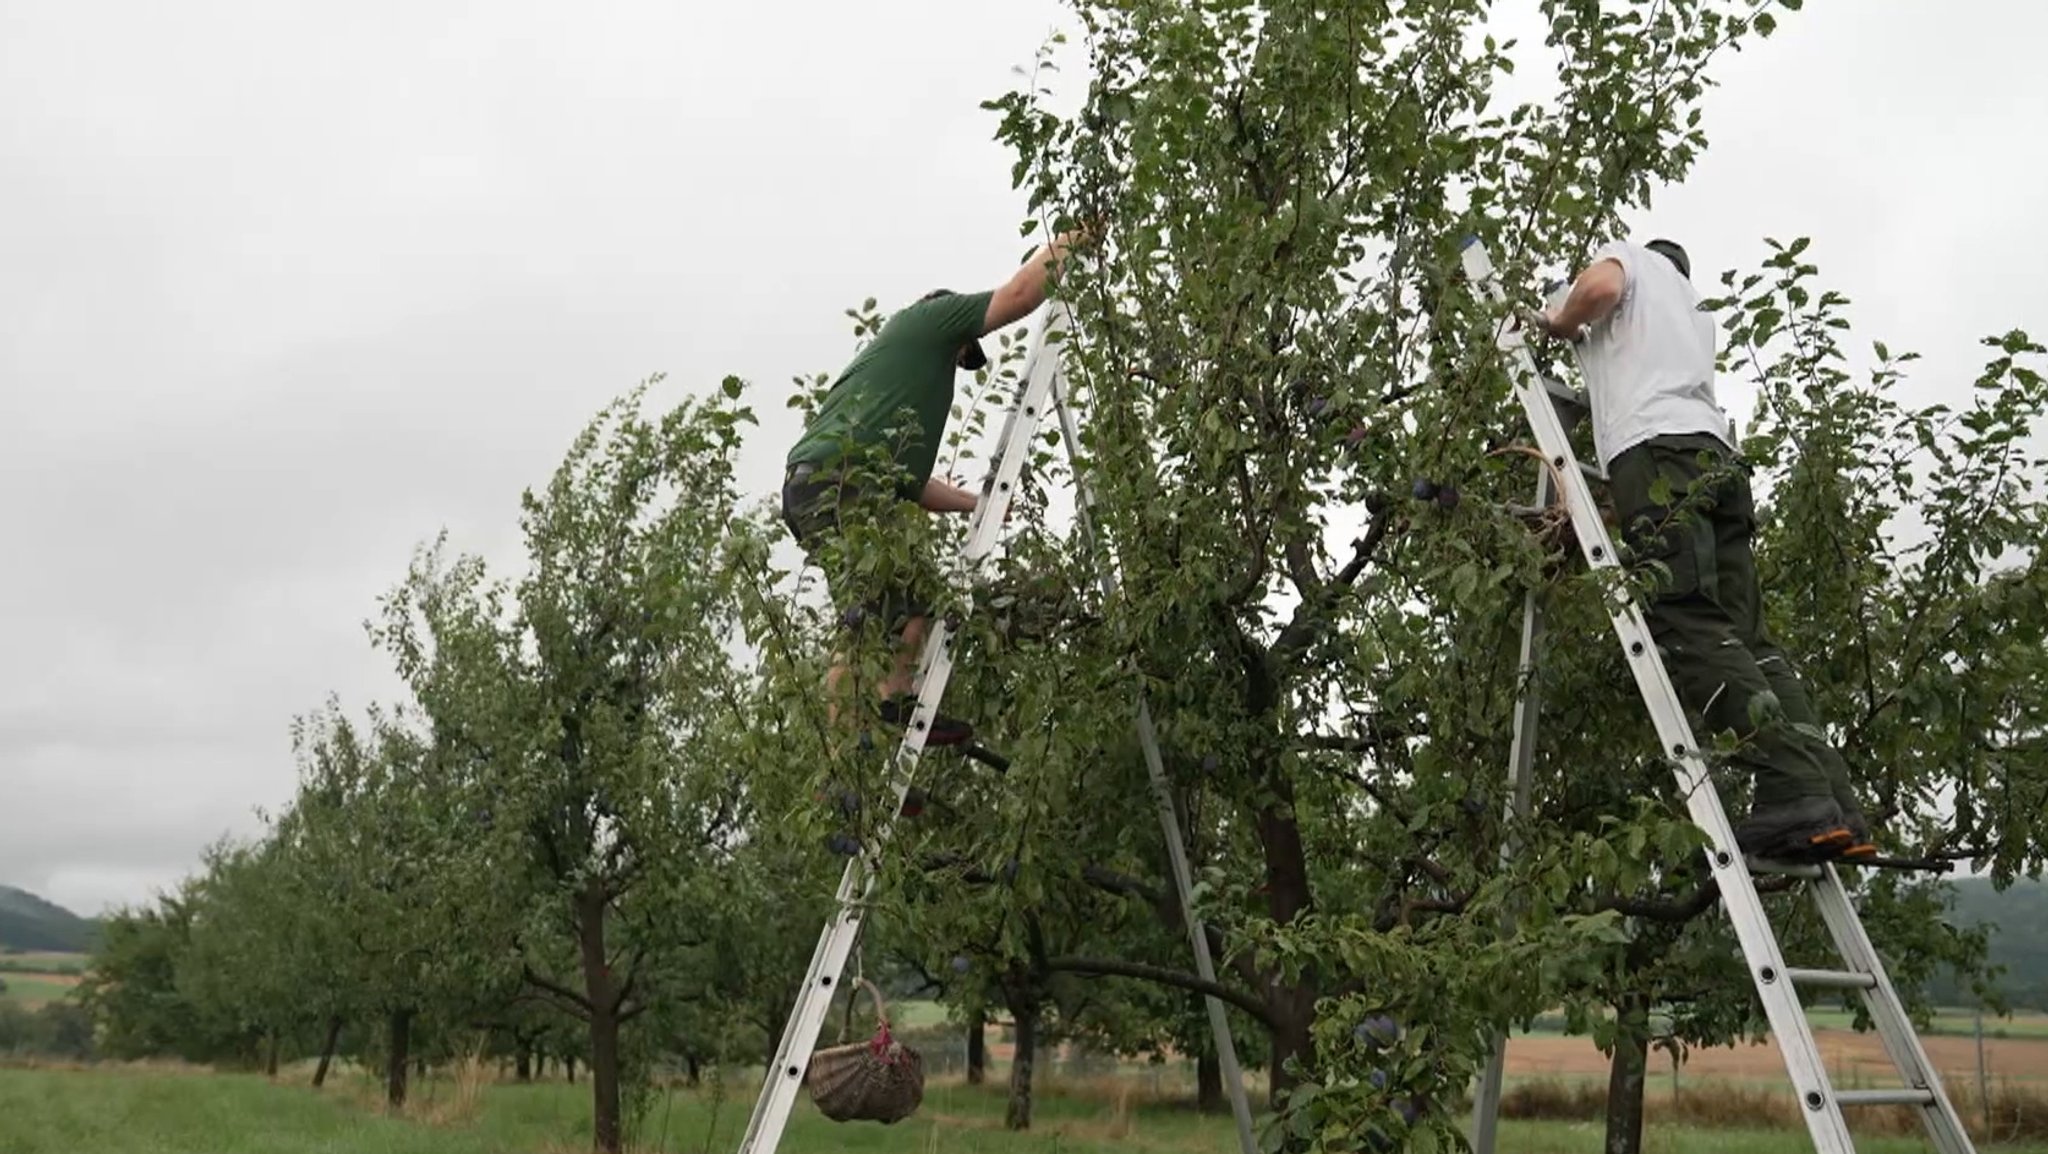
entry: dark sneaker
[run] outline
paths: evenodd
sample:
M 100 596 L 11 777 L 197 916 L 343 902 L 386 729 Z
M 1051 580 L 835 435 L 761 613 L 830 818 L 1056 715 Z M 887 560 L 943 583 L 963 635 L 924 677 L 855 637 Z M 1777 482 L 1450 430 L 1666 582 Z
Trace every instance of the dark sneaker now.
M 925 740 L 926 747 L 943 747 L 963 744 L 973 739 L 974 731 L 968 723 L 942 714 L 934 717 Z M 907 726 L 916 706 L 915 698 L 903 696 L 889 699 L 881 703 L 879 709 L 881 718 L 891 726 Z
M 1766 860 L 1796 862 L 1826 860 L 1838 856 L 1852 836 L 1835 801 L 1830 796 L 1817 796 L 1754 811 L 1734 828 L 1738 848 L 1745 854 Z

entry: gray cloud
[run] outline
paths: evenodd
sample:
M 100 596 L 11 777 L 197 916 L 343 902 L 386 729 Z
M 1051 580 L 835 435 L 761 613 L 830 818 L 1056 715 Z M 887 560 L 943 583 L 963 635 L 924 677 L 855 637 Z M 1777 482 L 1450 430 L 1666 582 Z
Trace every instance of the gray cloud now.
M 649 372 L 667 371 L 666 396 L 737 373 L 755 380 L 765 426 L 748 453 L 750 482 L 769 493 L 792 421 L 781 406 L 790 375 L 835 369 L 851 339 L 840 310 L 870 295 L 896 302 L 938 284 L 994 283 L 1024 253 L 1008 162 L 978 101 L 1001 92 L 1062 12 L 1049 0 L 961 12 L 946 0 L 759 6 L 203 2 L 172 5 L 13 0 L 0 20 L 0 461 L 7 564 L 1 570 L 0 877 L 89 912 L 173 882 L 205 842 L 290 796 L 289 718 L 336 690 L 353 707 L 396 688 L 359 628 L 416 545 L 446 526 L 458 547 L 514 561 L 518 489 L 542 481 L 583 419 Z M 1930 21 L 1925 6 L 1868 1 L 1807 11 L 1727 66 L 1708 110 L 1715 146 L 1688 184 L 1661 197 L 1644 228 L 1685 236 L 1702 269 L 1754 260 L 1762 233 L 1817 235 L 1815 254 L 1873 332 L 1928 353 L 1930 377 L 1974 369 L 1976 334 L 2041 315 L 2044 233 L 2021 216 L 2042 200 L 2044 168 L 2026 147 L 2045 110 L 2024 54 L 2045 13 L 2022 3 L 1971 5 Z

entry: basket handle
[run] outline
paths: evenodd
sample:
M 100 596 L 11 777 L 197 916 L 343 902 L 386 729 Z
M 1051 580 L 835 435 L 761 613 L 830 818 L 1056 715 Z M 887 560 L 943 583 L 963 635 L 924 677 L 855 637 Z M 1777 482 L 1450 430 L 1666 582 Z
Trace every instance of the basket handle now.
M 859 985 L 866 990 L 874 1003 L 879 1025 L 882 1030 L 887 1031 L 891 1028 L 887 1004 L 880 990 L 868 979 L 862 977 L 857 979 Z
M 880 1035 L 885 1038 L 890 1037 L 892 1033 L 886 1000 L 876 986 L 863 976 L 854 979 L 859 987 L 866 990 L 875 1005 Z M 839 1043 L 845 1043 L 850 1030 L 854 1001 L 853 997 L 849 996 L 842 1019 L 839 1035 Z

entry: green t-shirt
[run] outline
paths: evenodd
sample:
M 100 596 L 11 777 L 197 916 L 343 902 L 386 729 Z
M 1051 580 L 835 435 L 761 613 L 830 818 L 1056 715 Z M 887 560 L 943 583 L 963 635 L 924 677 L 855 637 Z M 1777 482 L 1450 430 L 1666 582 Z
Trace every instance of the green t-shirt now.
M 808 463 L 823 465 L 837 457 L 847 441 L 863 448 L 880 446 L 907 475 L 901 493 L 914 501 L 932 474 L 954 398 L 958 354 L 963 345 L 980 336 L 992 292 L 984 291 L 922 299 L 896 312 L 839 375 L 786 460 L 789 465 Z

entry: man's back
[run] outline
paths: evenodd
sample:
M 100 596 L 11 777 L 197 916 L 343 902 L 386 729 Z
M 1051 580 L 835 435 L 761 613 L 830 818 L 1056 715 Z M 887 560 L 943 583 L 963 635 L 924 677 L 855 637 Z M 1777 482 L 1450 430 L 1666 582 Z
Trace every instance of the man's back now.
M 1665 256 L 1639 245 L 1616 241 L 1597 252 L 1592 261 L 1616 260 L 1624 270 L 1627 284 L 1619 305 L 1594 326 L 1580 350 L 1592 411 L 1596 454 L 1603 469 L 1621 452 L 1651 437 L 1672 434 L 1705 433 L 1727 440 L 1727 417 L 1718 405 L 1714 388 L 1715 328 L 1711 315 L 1699 310 L 1700 298 L 1685 276 Z
M 985 292 L 928 297 L 899 310 L 841 372 L 804 434 L 788 453 L 787 464 L 826 464 L 838 456 L 845 440 L 861 446 L 886 445 L 905 473 L 903 496 L 912 499 L 932 472 L 954 398 L 954 374 L 961 344 L 978 336 L 991 293 Z

